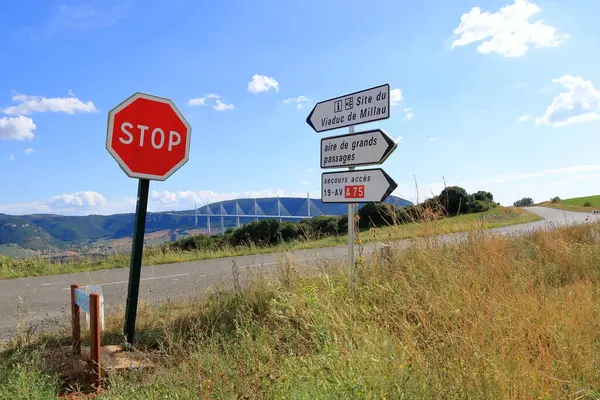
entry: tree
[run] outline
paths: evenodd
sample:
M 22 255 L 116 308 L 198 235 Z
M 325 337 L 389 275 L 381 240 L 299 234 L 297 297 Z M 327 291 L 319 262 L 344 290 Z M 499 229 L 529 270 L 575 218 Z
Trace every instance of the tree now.
M 557 204 L 561 202 L 561 201 L 560 197 L 556 196 L 551 199 L 551 203 L 553 204 Z
M 493 203 L 493 195 L 491 192 L 483 191 L 479 191 L 474 194 L 474 198 L 479 201 L 483 201 L 491 203 L 492 201 Z
M 524 207 L 533 205 L 534 203 L 533 199 L 528 197 L 525 197 L 515 202 L 512 204 L 516 207 Z
M 469 195 L 464 188 L 457 186 L 451 186 L 446 188 L 440 193 L 439 198 L 440 202 L 445 209 L 448 216 L 452 216 L 469 213 L 477 208 L 475 199 L 473 195 Z

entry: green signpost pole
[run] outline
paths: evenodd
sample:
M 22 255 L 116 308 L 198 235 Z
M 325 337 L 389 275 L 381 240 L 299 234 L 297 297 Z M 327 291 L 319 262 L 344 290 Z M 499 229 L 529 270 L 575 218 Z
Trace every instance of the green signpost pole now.
M 135 332 L 135 328 L 140 281 L 146 219 L 149 190 L 149 179 L 139 179 L 138 192 L 133 239 L 131 260 L 130 265 L 128 289 L 125 317 L 124 332 L 128 344 L 133 345 Z

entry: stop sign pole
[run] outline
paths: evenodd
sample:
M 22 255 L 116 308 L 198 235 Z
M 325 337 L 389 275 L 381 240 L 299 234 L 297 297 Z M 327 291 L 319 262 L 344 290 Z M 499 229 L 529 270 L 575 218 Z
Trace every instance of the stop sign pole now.
M 136 317 L 140 282 L 146 219 L 150 180 L 164 181 L 188 161 L 191 138 L 191 127 L 172 100 L 143 93 L 135 93 L 111 110 L 108 114 L 106 148 L 127 176 L 138 180 L 138 190 L 129 276 L 124 328 L 124 332 L 128 344 L 132 345 L 134 341 Z

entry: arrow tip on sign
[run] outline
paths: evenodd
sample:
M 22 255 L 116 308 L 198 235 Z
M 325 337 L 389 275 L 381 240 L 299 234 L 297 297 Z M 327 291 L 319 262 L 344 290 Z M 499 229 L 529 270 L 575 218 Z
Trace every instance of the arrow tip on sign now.
M 382 168 L 381 171 L 388 182 L 389 186 L 387 191 L 384 194 L 381 200 L 381 202 L 382 202 L 390 196 L 398 186 L 398 185 Z
M 315 111 L 317 106 L 315 105 L 309 114 L 306 119 L 307 124 L 314 130 L 317 131 L 317 130 L 313 124 L 311 120 L 312 117 Z

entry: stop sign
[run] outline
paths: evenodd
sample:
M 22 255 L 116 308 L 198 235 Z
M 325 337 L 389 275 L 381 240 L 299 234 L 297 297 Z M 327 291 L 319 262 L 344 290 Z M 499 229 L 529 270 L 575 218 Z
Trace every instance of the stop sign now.
M 115 159 L 123 170 L 129 177 L 134 178 L 164 181 L 178 169 L 188 161 L 191 136 L 191 127 L 171 100 L 142 93 L 135 93 L 109 112 L 106 145 L 107 150 Z

